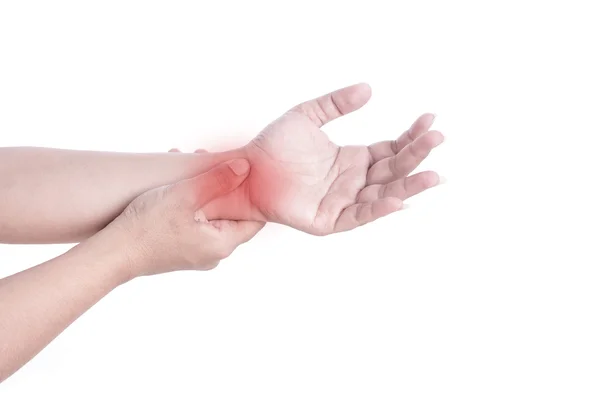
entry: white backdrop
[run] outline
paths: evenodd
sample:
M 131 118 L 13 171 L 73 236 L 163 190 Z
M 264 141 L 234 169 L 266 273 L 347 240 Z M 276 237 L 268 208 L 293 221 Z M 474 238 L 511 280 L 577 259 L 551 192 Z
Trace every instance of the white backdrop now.
M 421 168 L 437 169 L 449 182 L 409 201 L 411 208 L 356 231 L 320 238 L 274 224 L 209 273 L 179 273 L 140 279 L 117 289 L 77 321 L 37 357 L 0 386 L 1 400 L 52 398 L 77 399 L 171 398 L 176 399 L 598 399 L 600 395 L 600 282 L 598 247 L 598 110 L 599 102 L 598 21 L 591 2 L 469 2 L 463 1 L 359 2 L 322 0 L 294 2 L 10 1 L 0 2 L 0 146 L 36 146 L 140 152 L 167 151 L 170 147 L 220 149 L 235 142 L 243 143 L 292 105 L 348 84 L 364 81 L 372 85 L 374 98 L 363 110 L 328 125 L 326 130 L 338 144 L 369 143 L 399 135 L 421 112 L 437 112 L 436 126 L 448 139 Z M 65 252 L 66 246 L 5 246 L 0 246 L 0 276 L 6 276 Z

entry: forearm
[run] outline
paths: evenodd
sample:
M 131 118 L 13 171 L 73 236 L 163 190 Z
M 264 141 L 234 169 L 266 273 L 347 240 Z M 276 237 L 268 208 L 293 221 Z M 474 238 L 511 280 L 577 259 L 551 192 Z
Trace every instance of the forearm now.
M 0 148 L 0 243 L 55 243 L 76 242 L 92 235 L 104 227 L 122 211 L 130 201 L 146 190 L 191 177 L 208 170 L 217 164 L 236 157 L 243 157 L 243 149 L 219 153 L 185 154 L 175 153 L 140 154 L 105 152 L 80 151 L 40 148 Z
M 130 279 L 129 259 L 125 253 L 124 240 L 113 233 L 109 235 L 103 231 L 75 247 L 65 254 L 45 263 L 0 280 L 0 383 L 31 359 L 78 317 L 116 287 Z

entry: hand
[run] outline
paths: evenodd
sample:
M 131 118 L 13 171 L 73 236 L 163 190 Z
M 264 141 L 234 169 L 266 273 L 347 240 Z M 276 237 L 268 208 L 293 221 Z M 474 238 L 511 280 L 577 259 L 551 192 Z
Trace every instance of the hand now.
M 370 99 L 371 91 L 367 84 L 358 84 L 334 92 L 294 107 L 267 127 L 242 150 L 252 166 L 252 171 L 245 183 L 232 193 L 207 207 L 208 214 L 222 216 L 225 210 L 235 210 L 237 219 L 263 220 L 281 223 L 315 235 L 322 235 L 349 230 L 401 209 L 402 201 L 438 184 L 440 176 L 431 171 L 409 175 L 444 138 L 441 133 L 430 129 L 434 119 L 432 114 L 423 114 L 397 139 L 364 146 L 339 146 L 332 142 L 320 128 L 329 121 L 359 109 Z
M 205 204 L 236 189 L 247 178 L 249 171 L 248 160 L 236 159 L 220 165 L 197 177 L 154 189 L 139 196 L 107 228 L 125 232 L 126 242 L 123 246 L 128 249 L 128 254 L 131 266 L 130 278 L 185 269 L 205 270 L 213 268 L 223 259 L 230 255 L 236 247 L 249 240 L 264 226 L 264 222 L 219 220 L 208 221 L 202 209 Z

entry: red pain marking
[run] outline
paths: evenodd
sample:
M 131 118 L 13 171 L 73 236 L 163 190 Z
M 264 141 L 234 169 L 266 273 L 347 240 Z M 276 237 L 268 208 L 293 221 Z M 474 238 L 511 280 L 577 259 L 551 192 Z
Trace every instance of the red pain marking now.
M 265 157 L 249 157 L 250 167 L 250 173 L 244 182 L 236 189 L 230 193 L 216 199 L 202 208 L 208 220 L 222 219 L 239 220 L 274 220 L 277 216 L 277 211 L 285 207 L 286 203 L 290 201 L 291 190 L 289 177 L 286 178 L 286 173 L 271 160 Z

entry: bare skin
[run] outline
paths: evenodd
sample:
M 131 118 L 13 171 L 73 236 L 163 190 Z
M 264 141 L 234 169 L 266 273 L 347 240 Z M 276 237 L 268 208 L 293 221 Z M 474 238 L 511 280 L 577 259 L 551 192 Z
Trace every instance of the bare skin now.
M 213 268 L 239 245 L 250 240 L 265 224 L 261 222 L 247 221 L 208 221 L 201 208 L 208 202 L 235 189 L 247 178 L 249 165 L 244 159 L 220 165 L 200 176 L 154 189 L 139 196 L 107 227 L 61 256 L 32 268 L 0 280 L 0 379 L 1 383 L 32 358 L 84 312 L 115 288 L 137 277 L 187 269 L 205 270 Z
M 86 239 L 102 229 L 121 213 L 132 200 L 147 190 L 201 174 L 219 163 L 235 158 L 226 152 L 207 155 L 197 154 L 142 154 L 35 148 L 0 148 L 0 243 L 74 243 Z
M 184 269 L 210 269 L 242 243 L 249 240 L 269 221 L 284 224 L 315 235 L 323 235 L 349 230 L 401 209 L 404 200 L 438 184 L 439 176 L 431 171 L 410 175 L 432 149 L 443 142 L 442 133 L 430 130 L 434 115 L 425 114 L 397 139 L 365 146 L 336 146 L 320 128 L 326 123 L 361 107 L 370 99 L 370 87 L 361 83 L 296 106 L 268 126 L 246 146 L 222 153 L 199 151 L 195 154 L 127 154 L 30 148 L 0 149 L 0 241 L 11 243 L 52 243 L 85 240 L 64 255 L 0 281 L 0 315 L 0 381 L 4 380 L 33 357 L 85 311 L 116 287 L 136 277 Z
M 336 146 L 320 128 L 327 122 L 362 107 L 371 96 L 369 85 L 360 84 L 348 87 L 296 106 L 268 126 L 246 146 L 226 152 L 189 154 L 134 154 L 90 152 L 44 149 L 0 149 L 0 236 L 0 243 L 42 243 L 75 242 L 90 236 L 105 226 L 120 213 L 131 200 L 144 191 L 201 173 L 224 161 L 235 158 L 247 158 L 253 167 L 249 179 L 234 192 L 208 205 L 205 210 L 209 219 L 254 220 L 281 223 L 312 234 L 324 235 L 351 229 L 401 209 L 402 201 L 438 184 L 440 179 L 433 170 L 409 175 L 443 139 L 442 133 L 430 129 L 434 119 L 432 114 L 423 114 L 398 139 L 362 146 Z M 274 188 L 279 191 L 276 197 L 268 192 Z
M 239 189 L 218 202 L 229 201 L 229 206 L 217 205 L 206 210 L 211 214 L 221 210 L 244 211 L 243 215 L 237 214 L 218 217 L 262 220 L 284 224 L 315 235 L 323 235 L 349 230 L 401 209 L 402 201 L 438 184 L 439 175 L 431 170 L 409 176 L 436 146 L 442 143 L 444 138 L 441 132 L 430 130 L 435 116 L 425 113 L 397 139 L 365 146 L 337 146 L 320 128 L 326 123 L 360 108 L 369 100 L 371 93 L 368 85 L 361 84 L 348 87 L 296 106 L 268 126 L 243 149 L 253 168 L 250 177 Z M 281 191 L 275 197 L 270 193 L 274 186 Z M 264 189 L 266 180 L 270 182 L 268 191 Z

